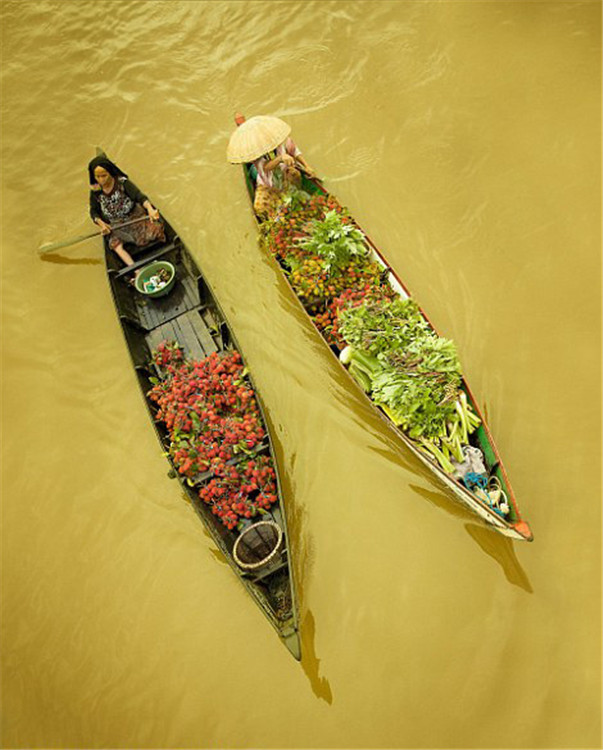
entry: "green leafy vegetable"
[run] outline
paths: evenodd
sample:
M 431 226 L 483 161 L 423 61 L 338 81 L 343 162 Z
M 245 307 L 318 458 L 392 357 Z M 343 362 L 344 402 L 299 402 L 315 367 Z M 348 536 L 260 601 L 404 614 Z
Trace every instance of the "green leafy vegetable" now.
M 310 228 L 310 236 L 299 239 L 300 246 L 306 251 L 323 259 L 325 269 L 329 275 L 334 275 L 342 271 L 354 257 L 367 258 L 368 250 L 361 232 L 350 223 L 345 221 L 337 211 L 331 210 L 326 212 L 324 218 L 312 220 Z
M 461 370 L 455 346 L 452 341 L 437 336 L 424 318 L 415 302 L 409 299 L 397 299 L 392 301 L 366 302 L 358 306 L 340 311 L 340 328 L 343 338 L 353 349 L 346 357 L 356 369 L 360 369 L 370 378 L 372 399 L 384 409 L 390 418 L 414 439 L 425 439 L 438 442 L 448 437 L 447 424 L 461 419 L 456 403 L 461 381 Z M 455 442 L 452 448 L 453 455 L 459 454 Z M 467 433 L 464 422 L 461 434 L 464 438 Z M 447 444 L 446 453 L 452 450 Z
M 446 433 L 446 423 L 454 417 L 455 410 L 454 401 L 449 398 L 450 392 L 455 384 L 437 377 L 426 376 L 416 371 L 400 371 L 386 365 L 381 372 L 372 379 L 372 398 L 377 403 L 386 405 L 411 438 L 441 439 Z
M 413 300 L 399 298 L 387 303 L 380 301 L 365 303 L 359 306 L 348 308 L 341 311 L 339 319 L 340 332 L 345 341 L 355 348 L 374 355 L 399 349 L 404 350 L 416 339 L 431 335 L 435 335 Z

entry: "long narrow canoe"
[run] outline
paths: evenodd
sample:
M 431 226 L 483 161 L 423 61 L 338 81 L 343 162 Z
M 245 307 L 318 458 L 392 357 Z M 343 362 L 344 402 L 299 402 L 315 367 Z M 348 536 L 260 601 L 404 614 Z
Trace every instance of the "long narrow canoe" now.
M 533 535 L 528 524 L 522 517 L 505 468 L 487 423 L 464 377 L 461 386 L 473 411 L 481 421 L 479 428 L 470 436 L 470 444 L 482 452 L 486 469 L 489 477 L 496 477 L 508 500 L 509 511 L 503 514 L 453 475 L 445 472 L 437 461 L 424 453 L 392 420 L 385 411 L 365 394 L 366 398 L 379 415 L 421 462 L 427 466 L 454 497 L 498 532 L 517 540 L 532 541 Z M 382 267 L 391 287 L 401 299 L 411 298 L 410 292 L 363 229 L 354 221 L 355 227 L 361 232 L 369 249 L 371 258 Z M 333 197 L 318 180 L 303 174 L 301 189 L 310 194 L 318 193 L 328 198 Z M 253 208 L 255 194 L 255 182 L 250 164 L 243 164 L 245 181 Z M 281 270 L 291 290 L 306 311 L 289 280 L 288 269 L 269 252 L 271 261 Z M 339 361 L 340 349 L 325 339 L 317 325 L 317 330 L 345 372 L 350 373 Z M 420 313 L 435 334 L 436 332 L 424 311 L 419 307 Z M 263 220 L 254 213 L 258 226 Z M 313 316 L 307 315 L 314 325 Z
M 199 492 L 212 481 L 213 475 L 211 470 L 196 475 L 191 479 L 178 472 L 169 452 L 171 439 L 165 424 L 157 416 L 157 404 L 149 398 L 149 392 L 165 374 L 153 362 L 152 354 L 163 341 L 174 342 L 182 349 L 187 360 L 202 361 L 214 354 L 221 358 L 236 350 L 242 356 L 241 349 L 207 281 L 180 238 L 165 220 L 166 241 L 148 246 L 134 255 L 135 266 L 124 267 L 105 241 L 105 260 L 108 279 L 116 309 L 142 394 L 163 450 L 171 464 L 170 476 L 178 478 L 183 489 L 216 544 L 245 588 L 263 612 L 293 656 L 299 660 L 301 656 L 295 589 L 289 560 L 287 527 L 280 480 L 267 421 L 260 397 L 249 374 L 244 377 L 255 393 L 265 434 L 258 451 L 259 455 L 269 457 L 276 475 L 277 499 L 260 516 L 243 522 L 244 529 L 227 528 L 200 498 Z M 130 281 L 134 271 L 158 260 L 170 262 L 176 268 L 176 283 L 166 296 L 152 298 L 138 292 Z M 266 530 L 278 535 L 274 553 L 266 563 L 253 563 L 253 550 L 246 549 L 248 565 L 241 567 L 241 555 L 236 556 L 236 546 L 247 529 L 258 520 L 266 523 Z M 263 526 L 251 536 L 251 546 L 262 546 Z M 126 246 L 133 255 L 137 249 Z

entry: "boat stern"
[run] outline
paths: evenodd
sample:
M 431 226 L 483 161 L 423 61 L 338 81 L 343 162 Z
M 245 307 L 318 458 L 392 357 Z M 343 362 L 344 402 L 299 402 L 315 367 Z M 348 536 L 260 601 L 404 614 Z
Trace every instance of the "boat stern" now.
M 288 633 L 281 634 L 281 640 L 296 660 L 301 662 L 301 644 L 299 634 L 297 630 L 293 630 Z
M 533 541 L 534 537 L 532 532 L 528 523 L 522 520 L 512 524 L 512 527 L 524 540 L 529 541 Z

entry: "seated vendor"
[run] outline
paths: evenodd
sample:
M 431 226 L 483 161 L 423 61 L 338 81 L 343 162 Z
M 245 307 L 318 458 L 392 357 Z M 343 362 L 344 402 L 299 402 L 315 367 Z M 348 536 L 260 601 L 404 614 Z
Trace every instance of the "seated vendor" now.
M 131 265 L 135 262 L 124 247 L 124 243 L 129 243 L 139 247 L 143 247 L 155 241 L 165 241 L 165 231 L 158 212 L 143 193 L 139 190 L 115 164 L 105 157 L 98 156 L 88 164 L 90 187 L 90 216 L 108 238 L 110 248 L 116 252 L 126 265 Z M 125 227 L 115 228 L 113 224 L 121 224 L 137 219 L 146 217 L 150 220 L 142 220 Z
M 314 176 L 314 172 L 303 157 L 301 152 L 292 139 L 289 137 L 274 150 L 261 156 L 251 163 L 251 175 L 256 179 L 256 190 L 254 202 L 254 209 L 258 215 L 271 215 L 280 197 L 280 193 L 290 185 L 300 186 L 301 180 L 301 173 L 300 168 L 310 177 Z

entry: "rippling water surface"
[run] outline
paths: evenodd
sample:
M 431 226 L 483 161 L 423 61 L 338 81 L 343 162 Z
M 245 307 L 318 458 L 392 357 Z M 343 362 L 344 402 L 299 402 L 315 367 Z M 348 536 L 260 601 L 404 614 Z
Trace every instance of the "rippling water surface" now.
M 324 747 L 479 748 L 600 747 L 601 584 L 600 524 L 600 2 L 162 2 L 6 0 L 2 4 L 3 538 L 2 619 L 3 746 L 21 748 Z M 100 144 L 169 217 L 210 279 L 243 348 L 274 425 L 286 492 L 303 627 L 303 662 L 295 663 L 219 555 L 172 481 L 147 419 L 105 281 L 98 240 L 64 250 L 43 262 L 37 252 L 39 244 L 88 231 L 86 165 Z M 307 158 L 375 240 L 440 330 L 457 341 L 469 382 L 486 410 L 535 541 L 532 545 L 511 542 L 483 528 L 451 502 L 383 427 L 343 377 L 259 247 L 240 170 L 225 163 L 234 110 L 287 118 Z

